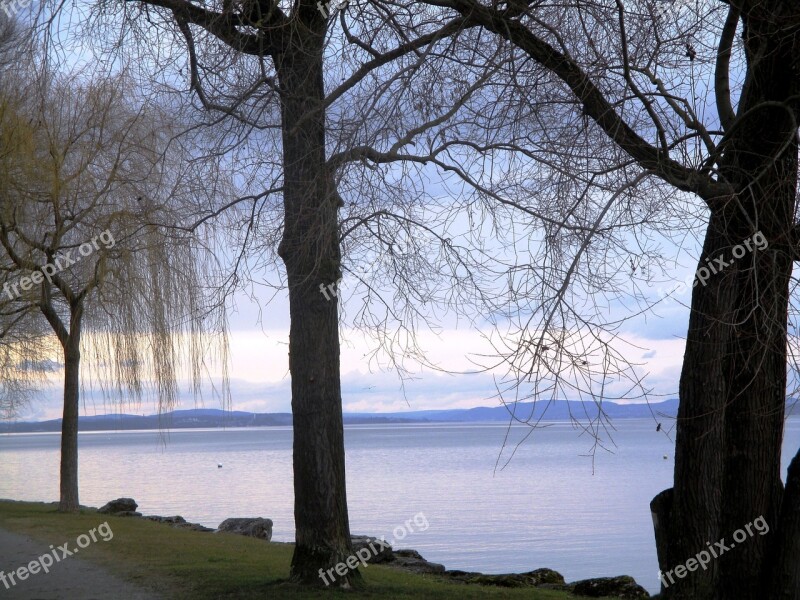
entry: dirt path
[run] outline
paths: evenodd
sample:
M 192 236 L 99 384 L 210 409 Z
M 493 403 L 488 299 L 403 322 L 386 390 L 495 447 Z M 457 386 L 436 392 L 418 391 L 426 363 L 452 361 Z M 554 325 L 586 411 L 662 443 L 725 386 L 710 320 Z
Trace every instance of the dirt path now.
M 34 575 L 28 574 L 24 581 L 19 581 L 16 571 L 41 556 L 52 552 L 49 545 L 29 538 L 0 529 L 0 600 L 164 600 L 163 597 L 126 581 L 102 568 L 74 556 L 68 557 L 52 565 L 47 573 L 40 571 Z

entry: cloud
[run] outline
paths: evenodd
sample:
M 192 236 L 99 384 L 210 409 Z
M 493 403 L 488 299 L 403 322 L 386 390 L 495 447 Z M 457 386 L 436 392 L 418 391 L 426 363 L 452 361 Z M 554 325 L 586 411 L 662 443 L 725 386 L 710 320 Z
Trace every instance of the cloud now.
M 417 366 L 403 382 L 395 371 L 380 369 L 379 359 L 367 360 L 370 349 L 368 339 L 358 332 L 346 331 L 341 354 L 343 407 L 346 412 L 401 412 L 415 410 L 469 408 L 480 406 L 497 406 L 495 379 L 502 380 L 506 374 L 500 368 L 477 374 L 475 364 L 468 359 L 470 355 L 489 354 L 487 342 L 481 332 L 473 330 L 444 330 L 440 335 L 420 334 L 420 344 L 428 350 L 430 360 L 442 368 L 466 373 L 454 376 Z M 231 393 L 233 410 L 252 412 L 291 412 L 291 389 L 288 371 L 288 331 L 266 331 L 236 331 L 231 335 Z M 640 333 L 632 332 L 624 336 L 626 344 L 617 338 L 611 342 L 615 349 L 636 364 L 639 373 L 646 376 L 644 384 L 656 400 L 660 396 L 675 397 L 686 342 L 676 336 L 664 337 L 654 336 L 648 328 Z M 81 415 L 92 415 L 124 412 L 153 414 L 158 410 L 155 404 L 147 401 L 137 404 L 120 403 L 117 397 L 104 397 L 100 390 L 89 387 L 82 392 Z M 61 414 L 61 381 L 55 381 L 52 387 L 43 390 L 22 419 L 33 420 L 59 418 Z M 196 400 L 184 384 L 177 408 L 184 409 L 197 407 L 214 408 L 221 407 L 219 394 L 209 385 L 203 386 L 201 396 Z M 613 382 L 606 389 L 609 396 L 618 395 L 628 388 L 620 382 Z

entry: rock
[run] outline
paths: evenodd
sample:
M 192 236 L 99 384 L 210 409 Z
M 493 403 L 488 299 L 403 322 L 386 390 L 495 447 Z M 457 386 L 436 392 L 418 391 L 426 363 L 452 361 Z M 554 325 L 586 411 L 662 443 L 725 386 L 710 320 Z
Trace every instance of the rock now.
M 367 548 L 370 553 L 370 557 L 365 560 L 370 564 L 377 564 L 389 562 L 395 559 L 394 553 L 390 545 L 385 542 L 380 543 L 378 539 L 373 537 L 361 535 L 351 536 L 351 541 L 354 555 L 362 548 Z
M 253 537 L 270 541 L 272 537 L 273 521 L 269 519 L 261 518 L 229 518 L 222 522 L 218 527 L 217 532 L 224 532 Z
M 142 513 L 134 511 L 120 511 L 122 512 L 113 513 L 113 516 L 124 517 L 142 517 Z
M 389 566 L 420 574 L 445 574 L 445 568 L 443 565 L 425 560 L 417 551 L 413 550 L 404 549 L 394 551 L 394 559 L 387 564 Z
M 200 524 L 187 522 L 184 518 L 178 515 L 166 517 L 162 516 L 153 516 L 144 517 L 145 519 L 164 524 L 169 525 L 174 528 L 185 529 L 202 532 L 211 532 L 216 531 L 212 528 L 206 527 Z
M 213 532 L 216 530 L 199 524 L 193 523 L 186 523 L 184 524 L 176 524 L 171 526 L 178 528 L 201 532 Z
M 537 569 L 537 570 L 525 573 L 495 574 L 484 574 L 475 572 L 453 571 L 446 571 L 445 575 L 450 578 L 464 583 L 480 585 L 489 585 L 501 587 L 534 587 L 545 586 L 555 589 L 565 589 L 565 579 L 557 572 L 550 569 Z
M 395 551 L 396 556 L 404 558 L 413 558 L 419 560 L 425 560 L 419 552 L 415 550 L 411 549 L 402 549 Z
M 106 514 L 116 515 L 120 513 L 135 513 L 138 505 L 132 498 L 119 498 L 109 502 L 98 510 L 99 513 Z
M 144 517 L 145 519 L 161 523 L 174 525 L 177 524 L 185 524 L 187 523 L 183 517 L 175 515 L 177 516 L 166 517 L 162 516 L 148 516 Z
M 581 596 L 592 597 L 609 597 L 635 600 L 642 599 L 649 599 L 650 595 L 645 589 L 638 585 L 632 577 L 628 576 L 620 576 L 618 577 L 609 577 L 589 579 L 579 581 L 569 584 L 573 594 Z
M 528 577 L 533 581 L 535 581 L 534 585 L 539 586 L 549 585 L 558 586 L 562 586 L 566 585 L 564 578 L 559 572 L 546 568 L 541 568 L 522 574 Z
M 469 583 L 469 581 L 484 574 L 477 572 L 467 572 L 460 570 L 447 570 L 442 574 L 451 580 L 465 583 Z

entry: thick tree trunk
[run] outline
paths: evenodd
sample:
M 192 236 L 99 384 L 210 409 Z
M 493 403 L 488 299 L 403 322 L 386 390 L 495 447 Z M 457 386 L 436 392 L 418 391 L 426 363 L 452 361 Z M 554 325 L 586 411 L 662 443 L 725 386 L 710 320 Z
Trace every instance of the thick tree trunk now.
M 63 346 L 65 360 L 64 399 L 61 438 L 60 490 L 59 511 L 64 512 L 77 512 L 79 508 L 78 463 L 78 430 L 80 379 L 80 330 L 76 329 L 69 337 L 67 344 Z
M 780 456 L 785 408 L 789 287 L 794 251 L 790 243 L 797 184 L 797 95 L 800 91 L 796 65 L 800 64 L 798 16 L 793 3 L 778 2 L 744 3 L 743 15 L 748 63 L 747 79 L 740 102 L 739 120 L 729 132 L 719 173 L 740 192 L 720 204 L 711 215 L 699 267 L 708 268 L 707 260 L 721 270 L 708 276 L 707 283 L 694 288 L 681 384 L 676 443 L 675 484 L 666 544 L 660 544 L 660 564 L 683 565 L 703 550 L 719 552 L 704 569 L 689 571 L 664 590 L 664 597 L 701 600 L 756 600 L 762 598 L 797 598 L 769 577 L 775 562 L 797 565 L 799 560 L 795 543 L 780 545 L 784 528 L 796 518 L 789 502 L 781 518 Z M 741 257 L 732 255 L 735 248 L 760 233 L 768 246 L 759 250 L 749 247 Z M 769 526 L 769 534 L 745 529 L 761 516 Z M 714 261 L 722 256 L 727 266 Z M 727 550 L 715 545 L 722 541 Z
M 667 574 L 706 547 L 706 542 L 719 539 L 719 516 L 721 511 L 724 444 L 724 410 L 729 388 L 722 357 L 726 354 L 730 332 L 727 323 L 734 300 L 729 277 L 710 280 L 707 286 L 697 285 L 693 291 L 688 334 L 679 388 L 680 400 L 676 438 L 675 477 L 669 521 L 665 528 L 668 533 L 668 542 L 661 544 L 667 551 L 662 562 L 670 568 L 664 568 L 667 597 L 680 598 L 712 598 L 716 565 L 712 563 L 706 570 L 698 570 L 685 577 Z M 724 218 L 711 216 L 702 257 L 717 256 L 719 248 L 725 248 Z
M 276 59 L 282 96 L 285 222 L 283 239 L 279 251 L 287 270 L 291 318 L 289 357 L 292 382 L 293 444 L 296 544 L 291 569 L 291 579 L 305 584 L 347 586 L 361 579 L 356 569 L 341 575 L 327 573 L 352 553 L 346 500 L 343 425 L 340 383 L 338 316 L 338 299 L 329 291 L 323 294 L 320 287 L 332 284 L 341 277 L 338 220 L 339 200 L 326 166 L 322 60 L 325 21 L 315 7 L 314 14 L 305 15 L 309 30 L 298 30 L 288 49 Z

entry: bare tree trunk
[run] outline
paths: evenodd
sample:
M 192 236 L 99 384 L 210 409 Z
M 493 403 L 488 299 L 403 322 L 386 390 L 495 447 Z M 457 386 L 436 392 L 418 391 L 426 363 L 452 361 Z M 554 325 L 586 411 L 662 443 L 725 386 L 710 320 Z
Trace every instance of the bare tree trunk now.
M 788 496 L 781 519 L 780 461 L 785 409 L 789 290 L 794 254 L 791 234 L 797 185 L 797 98 L 800 88 L 793 65 L 798 65 L 797 36 L 800 30 L 796 12 L 784 15 L 779 2 L 769 2 L 743 10 L 744 34 L 749 66 L 740 104 L 739 119 L 729 132 L 719 173 L 740 192 L 721 202 L 710 218 L 700 268 L 721 255 L 726 264 L 693 291 L 689 330 L 680 387 L 674 490 L 666 562 L 676 567 L 722 540 L 726 549 L 703 570 L 698 569 L 664 590 L 667 598 L 756 600 L 762 598 L 800 598 L 786 591 L 777 580 L 770 580 L 774 562 L 796 566 L 800 560 L 796 543 L 779 543 L 798 516 Z M 770 527 L 769 535 L 749 534 L 735 541 L 732 535 L 762 516 Z M 742 257 L 733 258 L 732 249 L 760 232 L 769 246 L 758 250 L 749 246 Z
M 667 529 L 669 541 L 664 546 L 668 555 L 661 561 L 669 567 L 666 572 L 681 564 L 706 547 L 706 542 L 719 539 L 718 523 L 721 507 L 724 443 L 724 409 L 728 391 L 728 385 L 723 363 L 720 359 L 725 354 L 730 331 L 718 315 L 729 315 L 732 302 L 731 291 L 723 289 L 723 280 L 713 280 L 706 286 L 696 286 L 693 292 L 688 334 L 679 388 L 680 401 L 677 424 L 674 485 Z M 687 578 L 665 575 L 664 581 L 668 584 L 669 598 L 712 598 L 716 565 L 712 563 L 707 570 L 697 571 Z M 716 249 L 725 247 L 724 218 L 712 216 L 707 230 L 703 256 L 716 256 Z
M 290 306 L 290 370 L 292 379 L 293 445 L 296 545 L 291 568 L 292 581 L 320 586 L 323 582 L 320 574 L 346 559 L 352 552 L 347 507 L 345 481 L 345 462 L 339 362 L 338 300 L 328 292 L 323 296 L 319 285 L 327 286 L 341 278 L 338 221 L 339 198 L 327 169 L 325 151 L 323 63 L 324 22 L 317 33 L 299 33 L 291 43 L 293 47 L 276 59 L 282 96 L 285 225 L 279 253 L 287 268 Z M 334 575 L 333 585 L 348 586 L 361 578 L 356 570 L 344 576 Z
M 725 429 L 723 501 L 720 530 L 732 548 L 721 557 L 716 597 L 754 600 L 784 592 L 768 579 L 773 567 L 770 561 L 791 559 L 797 565 L 800 557 L 775 556 L 775 542 L 781 537 L 779 517 L 781 506 L 780 462 L 785 411 L 789 289 L 794 253 L 791 234 L 797 190 L 798 151 L 797 136 L 798 94 L 800 90 L 796 69 L 800 55 L 796 41 L 800 30 L 800 19 L 795 5 L 778 2 L 749 5 L 743 14 L 745 46 L 750 67 L 740 102 L 740 125 L 730 134 L 730 149 L 722 166 L 725 176 L 741 190 L 734 210 L 747 219 L 738 218 L 739 227 L 728 227 L 738 238 L 757 227 L 769 244 L 767 250 L 746 254 L 742 264 L 736 263 L 738 300 L 730 321 L 732 334 L 725 357 L 731 385 L 725 409 Z M 730 539 L 734 532 L 762 516 L 770 526 L 770 534 L 749 536 L 741 542 Z
M 78 434 L 80 375 L 80 324 L 69 336 L 67 342 L 63 347 L 65 360 L 64 399 L 61 439 L 60 492 L 59 512 L 79 512 L 78 461 Z

